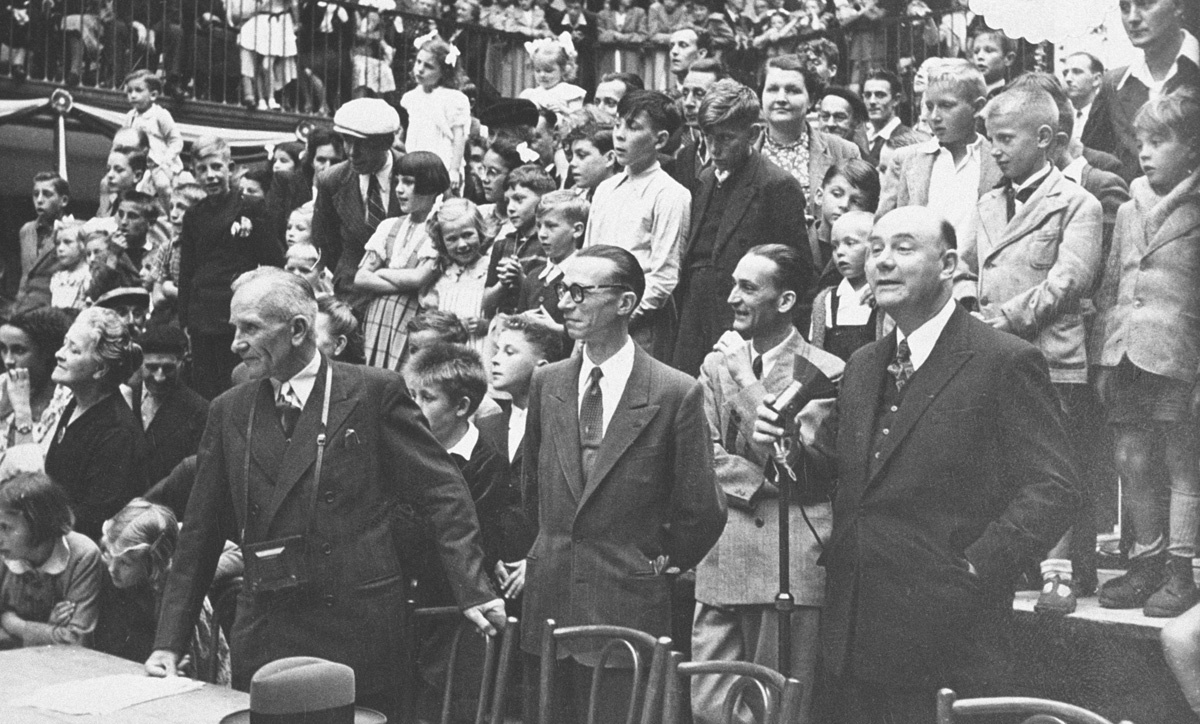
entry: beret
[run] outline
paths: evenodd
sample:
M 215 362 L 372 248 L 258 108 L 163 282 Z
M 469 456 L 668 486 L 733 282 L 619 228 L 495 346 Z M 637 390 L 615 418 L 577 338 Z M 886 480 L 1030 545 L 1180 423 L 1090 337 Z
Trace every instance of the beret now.
M 382 99 L 372 98 L 362 98 L 352 100 L 342 105 L 334 115 L 334 131 L 340 134 L 357 138 L 365 138 L 371 136 L 395 134 L 400 128 L 399 114 L 391 105 Z
M 528 99 L 509 99 L 505 98 L 498 101 L 494 104 L 482 110 L 479 115 L 480 122 L 492 129 L 507 128 L 515 126 L 522 126 L 535 127 L 539 120 L 538 106 Z

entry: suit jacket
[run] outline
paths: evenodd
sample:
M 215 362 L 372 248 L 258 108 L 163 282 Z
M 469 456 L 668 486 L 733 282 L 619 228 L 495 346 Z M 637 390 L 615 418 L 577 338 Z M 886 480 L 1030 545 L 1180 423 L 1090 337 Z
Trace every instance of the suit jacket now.
M 1123 172 L 1123 164 L 1115 155 L 1085 146 L 1082 150 L 1082 155 L 1089 165 L 1101 170 L 1119 175 Z
M 345 160 L 318 175 L 312 227 L 312 239 L 321 246 L 327 268 L 333 269 L 335 290 L 340 295 L 351 291 L 353 279 L 364 253 L 364 247 L 376 228 L 367 224 L 364 198 L 359 185 L 359 176 L 352 167 L 350 160 Z M 389 218 L 400 215 L 399 203 L 395 194 L 396 184 L 394 172 L 385 216 Z M 398 158 L 393 155 L 393 173 Z
M 156 482 L 166 478 L 178 464 L 188 457 L 196 455 L 207 420 L 209 404 L 207 400 L 181 382 L 164 397 L 149 426 L 144 429 L 149 456 L 149 479 Z M 139 383 L 134 389 L 134 413 L 141 421 L 140 401 L 144 391 Z
M 1157 196 L 1143 176 L 1131 184 L 1131 200 L 1119 209 L 1112 248 L 1096 304 L 1098 309 L 1097 330 L 1104 340 L 1099 365 L 1116 367 L 1124 357 L 1143 370 L 1192 384 L 1200 370 L 1200 259 L 1200 173 L 1195 173 L 1164 197 Z
M 355 669 L 360 691 L 398 674 L 397 651 L 401 650 L 405 580 L 393 542 L 392 510 L 398 500 L 411 500 L 432 521 L 438 549 L 459 606 L 468 607 L 495 597 L 483 569 L 478 525 L 467 485 L 447 453 L 434 439 L 397 373 L 322 360 L 315 386 L 299 418 L 291 443 L 285 439 L 268 379 L 241 385 L 214 399 L 199 453 L 197 476 L 188 505 L 188 517 L 164 595 L 155 649 L 184 650 L 226 539 L 246 545 L 302 534 L 306 542 L 304 559 L 311 583 L 302 592 L 291 594 L 241 594 L 231 644 L 235 686 L 245 687 L 259 666 L 283 656 L 313 655 L 348 664 Z M 322 402 L 330 394 L 327 437 L 321 480 L 313 480 Z M 332 389 L 326 393 L 326 366 L 333 368 Z M 254 410 L 252 439 L 246 437 Z
M 601 10 L 598 15 L 600 26 L 599 41 L 603 43 L 621 42 L 628 43 L 638 43 L 646 41 L 648 26 L 646 11 L 639 7 L 634 7 L 625 12 L 624 24 L 616 24 L 616 11 L 609 9 Z
M 698 563 L 721 535 L 726 515 L 724 498 L 715 482 L 701 387 L 695 380 L 655 360 L 638 347 L 630 377 L 600 445 L 589 481 L 584 483 L 579 437 L 578 380 L 583 361 L 579 356 L 537 369 L 532 382 L 523 454 L 523 492 L 528 517 L 538 523 L 538 535 L 528 556 L 522 620 L 535 622 L 553 618 L 561 625 L 610 624 L 631 627 L 658 636 L 669 635 L 671 618 L 671 581 L 654 562 L 665 555 L 673 566 L 685 571 Z M 520 645 L 525 652 L 539 653 L 543 626 L 529 625 Z M 586 661 L 595 650 L 576 645 L 559 650 Z
M 1016 334 L 1037 346 L 1046 358 L 1053 382 L 1086 384 L 1088 380 L 1085 324 L 1081 300 L 1090 294 L 1103 265 L 1102 210 L 1099 202 L 1082 187 L 1068 180 L 1054 167 L 1011 221 L 1007 219 L 1006 189 L 1002 187 L 989 192 L 978 201 L 977 248 L 960 250 L 979 277 L 977 297 L 984 320 L 1003 317 L 1000 329 Z
M 480 432 L 480 437 L 505 463 L 505 474 L 504 489 L 512 494 L 504 493 L 504 502 L 495 506 L 495 528 L 498 532 L 498 542 L 497 553 L 501 559 L 510 562 L 524 558 L 528 553 L 536 535 L 535 525 L 528 518 L 521 502 L 521 472 L 523 464 L 523 446 L 518 448 L 516 455 L 510 462 L 508 458 L 508 429 L 512 406 L 511 402 L 500 400 L 498 412 L 478 417 L 475 422 Z M 481 512 L 481 525 L 485 515 Z
M 909 205 L 928 206 L 929 188 L 933 167 L 939 148 L 936 142 L 925 142 L 898 149 L 888 170 L 888 179 L 884 182 L 877 213 L 877 218 L 896 208 Z M 978 190 L 981 197 L 993 189 L 1004 179 L 991 154 L 992 147 L 987 138 L 981 135 L 981 169 Z
M 13 314 L 43 306 L 49 306 L 51 302 L 50 279 L 59 268 L 54 241 L 57 235 L 51 234 L 51 243 L 35 258 L 31 265 L 25 266 L 24 261 L 27 248 L 36 248 L 36 220 L 23 226 L 20 231 L 22 266 L 20 270 L 20 280 L 16 299 L 13 308 Z
M 864 158 L 874 166 L 878 166 L 882 149 L 888 140 L 881 137 L 876 137 L 875 141 L 868 145 Z M 888 138 L 900 134 L 911 133 L 913 129 L 902 123 L 894 129 Z
M 1038 559 L 1062 536 L 1078 499 L 1076 480 L 1059 408 L 1042 355 L 1028 343 L 996 330 L 956 307 L 926 362 L 910 380 L 887 435 L 875 435 L 876 420 L 897 342 L 894 334 L 858 350 L 847 364 L 838 403 L 838 488 L 834 505 L 834 530 L 822 556 L 828 583 L 821 624 L 825 662 L 835 677 L 850 672 L 859 679 L 903 686 L 931 687 L 976 681 L 972 675 L 994 663 L 975 635 L 979 628 L 1011 613 L 1012 580 L 1023 565 Z
M 752 441 L 757 407 L 768 394 L 777 395 L 792 381 L 794 360 L 803 359 L 819 368 L 833 383 L 840 383 L 844 362 L 804 341 L 798 331 L 785 342 L 786 352 L 762 379 L 745 386 L 731 372 L 739 364 L 749 372 L 749 359 L 736 360 L 720 350 L 709 354 L 700 370 L 717 482 L 730 500 L 750 498 L 753 510 L 730 503 L 726 527 L 720 539 L 696 569 L 696 600 L 710 605 L 771 605 L 779 590 L 779 502 L 773 486 L 765 483 L 764 470 L 772 455 L 772 448 Z M 805 514 L 823 540 L 828 539 L 832 523 L 832 507 L 828 502 L 802 507 L 794 498 L 789 512 L 790 530 L 789 589 L 798 606 L 820 606 L 824 600 L 825 576 L 817 561 L 821 548 L 805 521 Z M 800 435 L 810 460 L 809 476 L 833 477 L 836 440 L 836 401 L 830 398 L 810 401 L 800 412 Z M 743 346 L 732 353 L 748 359 Z

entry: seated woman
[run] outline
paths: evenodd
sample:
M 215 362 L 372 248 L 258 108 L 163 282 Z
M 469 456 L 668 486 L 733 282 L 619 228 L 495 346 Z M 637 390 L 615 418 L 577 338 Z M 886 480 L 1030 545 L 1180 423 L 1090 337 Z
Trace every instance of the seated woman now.
M 149 487 L 146 469 L 148 455 L 140 421 L 120 394 L 119 385 L 141 366 L 142 353 L 117 313 L 107 308 L 93 307 L 82 312 L 66 333 L 64 345 L 57 353 L 57 363 L 50 380 L 69 389 L 75 397 L 64 410 L 46 455 L 46 473 L 67 491 L 77 515 L 76 530 L 96 540 L 100 537 L 102 523 Z
M 62 644 L 87 645 L 97 621 L 97 599 L 101 583 L 101 564 L 99 549 L 89 538 L 72 530 L 73 517 L 66 492 L 44 474 L 35 472 L 18 474 L 0 485 L 0 557 L 4 558 L 0 571 L 0 648 Z
M 70 390 L 51 381 L 51 376 L 56 365 L 55 352 L 62 347 L 65 334 L 70 324 L 70 313 L 61 309 L 43 307 L 16 314 L 0 325 L 0 361 L 4 362 L 5 372 L 0 377 L 0 451 L 21 444 L 36 444 L 44 457 L 62 413 L 71 399 Z

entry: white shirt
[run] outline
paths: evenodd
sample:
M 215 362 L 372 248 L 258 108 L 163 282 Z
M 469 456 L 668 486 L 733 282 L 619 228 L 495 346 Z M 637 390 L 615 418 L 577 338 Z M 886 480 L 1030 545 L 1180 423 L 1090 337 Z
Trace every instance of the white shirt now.
M 930 355 L 952 314 L 957 302 L 951 297 L 944 306 L 934 317 L 927 321 L 907 336 L 897 327 L 897 344 L 907 338 L 911 354 L 911 361 L 915 372 L 923 365 Z
M 478 429 L 470 419 L 466 420 L 468 426 L 466 431 L 463 435 L 447 452 L 450 454 L 456 454 L 469 461 L 471 457 L 479 438 L 479 433 Z
M 547 284 L 553 283 L 562 277 L 565 274 L 559 265 L 549 260 L 546 263 L 538 275 L 539 280 L 546 280 Z
M 1061 170 L 1061 173 L 1068 179 L 1082 186 L 1082 173 L 1088 162 L 1084 157 L 1080 156 L 1074 160 Z
M 511 407 L 508 425 L 508 437 L 507 439 L 510 462 L 514 460 L 521 447 L 526 427 L 527 409 L 523 408 L 518 408 L 515 404 Z
M 881 128 L 877 132 L 873 124 L 868 123 L 866 126 L 866 136 L 868 145 L 873 144 L 877 138 L 890 139 L 897 128 L 901 125 L 901 121 L 898 116 L 894 116 Z
M 386 155 L 386 159 L 383 166 L 375 175 L 379 182 L 381 193 L 381 198 L 385 212 L 388 210 L 391 191 L 391 172 L 393 161 L 390 150 Z M 360 190 L 364 205 L 364 219 L 369 220 L 369 209 L 368 192 L 370 174 L 360 174 L 358 178 Z
M 833 320 L 832 295 L 828 295 L 825 300 L 827 325 L 862 326 L 869 322 L 873 309 L 869 304 L 864 303 L 863 298 L 870 286 L 858 290 L 854 289 L 849 280 L 843 278 L 834 292 L 838 299 L 837 319 Z
M 930 142 L 938 148 L 930 177 L 928 199 L 928 207 L 939 210 L 955 229 L 958 238 L 959 248 L 968 248 L 968 241 L 974 241 L 982 164 L 982 136 L 977 135 L 976 141 L 967 146 L 963 158 L 956 164 L 950 151 L 934 139 Z
M 578 395 L 580 408 L 590 379 L 591 370 L 598 366 L 603 373 L 599 383 L 602 397 L 602 419 L 601 438 L 605 434 L 631 374 L 635 358 L 635 347 L 631 337 L 627 336 L 625 343 L 619 351 L 600 365 L 596 365 L 590 358 L 585 347 L 582 357 L 582 364 L 578 382 Z
M 766 379 L 776 364 L 784 357 L 794 339 L 798 334 L 794 326 L 789 335 L 773 348 L 761 354 L 762 360 L 762 366 L 761 379 Z M 752 366 L 754 358 L 760 355 L 754 348 L 753 340 L 748 340 L 746 344 L 746 351 Z
M 285 400 L 303 410 L 314 388 L 322 356 L 318 353 L 314 353 L 313 357 L 308 364 L 289 380 L 281 381 L 271 377 L 271 382 L 274 388 L 277 402 Z
M 1094 104 L 1094 98 L 1093 101 L 1081 108 L 1077 108 L 1072 134 L 1072 140 L 1080 140 L 1084 129 L 1090 116 L 1091 110 Z
M 1185 29 L 1181 31 L 1183 35 L 1183 40 L 1175 61 L 1171 68 L 1161 81 L 1156 81 L 1153 77 L 1146 62 L 1144 55 L 1135 63 L 1131 65 L 1116 87 L 1120 90 L 1131 77 L 1137 79 L 1145 85 L 1149 91 L 1149 100 L 1155 100 L 1161 95 L 1166 84 L 1179 72 L 1179 58 L 1186 58 L 1196 65 L 1200 65 L 1200 41 Z
M 1036 184 L 1040 183 L 1049 175 L 1051 168 L 1050 164 L 1046 162 L 1040 170 L 1035 172 L 1026 180 L 1014 188 L 1014 212 L 1019 212 L 1027 204 L 1015 196 L 1019 192 Z

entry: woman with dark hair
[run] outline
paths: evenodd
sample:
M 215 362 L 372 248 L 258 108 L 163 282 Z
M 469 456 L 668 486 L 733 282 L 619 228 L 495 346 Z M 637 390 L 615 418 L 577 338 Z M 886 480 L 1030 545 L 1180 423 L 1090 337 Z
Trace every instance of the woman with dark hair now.
M 386 369 L 398 370 L 407 336 L 407 325 L 418 310 L 417 293 L 435 278 L 437 254 L 430 242 L 425 222 L 438 197 L 450 188 L 450 176 L 440 157 L 429 151 L 415 151 L 401 156 L 395 164 L 397 198 L 403 215 L 383 220 L 365 245 L 365 252 L 354 279 L 354 290 L 374 295 L 368 307 L 363 326 L 365 364 Z
M 483 186 L 485 199 L 489 203 L 478 206 L 485 221 L 484 252 L 507 220 L 505 193 L 508 175 L 519 166 L 539 160 L 538 154 L 533 148 L 533 135 L 528 131 L 513 129 L 505 129 L 498 132 L 483 157 Z
M 0 379 L 0 452 L 14 445 L 32 443 L 39 446 L 43 457 L 49 445 L 52 433 L 71 398 L 70 390 L 51 381 L 51 376 L 56 364 L 55 353 L 62 345 L 72 314 L 58 308 L 42 307 L 16 314 L 0 325 L 0 359 L 6 368 Z
M 46 456 L 46 472 L 67 491 L 76 514 L 76 530 L 94 539 L 99 539 L 103 522 L 148 488 L 146 468 L 147 452 L 140 422 L 120 393 L 119 387 L 142 363 L 142 352 L 117 313 L 105 308 L 93 307 L 82 311 L 66 333 L 63 346 L 58 350 L 51 380 L 69 389 L 74 398 L 64 410 Z

